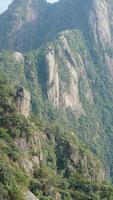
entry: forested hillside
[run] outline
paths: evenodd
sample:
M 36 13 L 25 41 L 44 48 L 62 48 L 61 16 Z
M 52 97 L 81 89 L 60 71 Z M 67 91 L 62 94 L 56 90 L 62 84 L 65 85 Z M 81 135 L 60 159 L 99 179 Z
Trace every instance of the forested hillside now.
M 112 200 L 113 198 L 113 108 L 113 30 L 113 16 L 112 11 L 113 5 L 113 1 L 99 0 L 62 0 L 53 4 L 47 3 L 46 0 L 14 0 L 9 7 L 7 11 L 0 15 L 0 153 L 0 200 L 76 200 Z

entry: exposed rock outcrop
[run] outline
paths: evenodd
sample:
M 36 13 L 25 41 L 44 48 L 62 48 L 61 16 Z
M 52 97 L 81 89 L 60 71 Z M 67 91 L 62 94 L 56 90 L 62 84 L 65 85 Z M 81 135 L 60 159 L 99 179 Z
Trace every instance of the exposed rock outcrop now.
M 25 195 L 23 196 L 25 196 L 25 200 L 39 200 L 34 194 L 29 191 L 27 191 Z
M 19 22 L 17 23 L 21 25 L 19 27 L 21 28 L 24 23 L 28 23 L 33 22 L 41 17 L 40 16 L 40 15 L 44 8 L 47 3 L 45 0 L 26 0 L 28 1 L 24 0 L 22 1 L 20 0 L 14 0 L 10 6 L 9 6 L 8 10 L 8 14 L 11 16 L 13 15 L 14 18 L 12 19 L 16 22 Z
M 71 51 L 67 40 L 65 36 L 62 34 L 59 39 L 61 40 L 62 44 L 62 51 L 60 56 L 66 60 L 64 60 L 65 70 L 67 70 L 68 75 L 70 78 L 70 82 L 69 84 L 71 85 L 66 85 L 63 83 L 64 84 L 63 87 L 65 87 L 64 91 L 64 95 L 63 93 L 61 99 L 60 105 L 61 103 L 61 108 L 64 104 L 67 107 L 72 107 L 70 108 L 75 109 L 81 112 L 82 111 L 82 107 L 79 96 L 78 81 L 79 81 L 77 70 L 77 65 L 76 60 L 75 60 Z M 66 91 L 67 87 L 69 87 L 69 90 Z
M 68 144 L 68 146 L 69 156 L 72 163 L 76 170 L 78 165 L 81 169 L 81 174 L 85 177 L 87 177 L 93 180 L 104 181 L 106 177 L 105 171 L 104 168 L 100 167 L 99 162 L 96 162 L 95 158 L 94 158 L 92 153 L 92 155 L 90 154 L 85 153 L 87 154 L 85 154 L 79 151 L 79 149 L 75 146 L 71 144 Z M 88 168 L 88 166 L 91 164 L 92 167 L 93 165 L 92 171 L 93 173 L 91 174 Z M 91 163 L 90 162 L 91 160 Z
M 12 57 L 16 63 L 22 64 L 20 63 L 24 64 L 24 58 L 22 54 L 23 53 L 18 52 L 14 52 L 12 56 Z
M 48 83 L 47 81 L 48 88 L 47 95 L 48 93 L 48 98 L 53 104 L 55 106 L 59 108 L 60 104 L 60 100 L 59 98 L 60 94 L 59 87 L 59 79 L 58 68 L 58 64 L 56 60 L 55 55 L 54 49 L 51 48 L 53 47 L 48 47 L 46 57 L 47 74 L 48 76 Z
M 73 57 L 67 41 L 65 37 L 66 36 L 61 35 L 59 39 L 61 40 L 62 44 L 59 48 L 59 51 L 57 56 L 54 48 L 50 47 L 47 49 L 46 58 L 47 76 L 48 76 L 47 80 L 48 80 L 47 84 L 48 88 L 48 98 L 53 104 L 55 106 L 58 108 L 65 108 L 69 107 L 74 110 L 78 110 L 80 113 L 84 110 L 82 110 L 82 106 L 80 102 L 78 86 L 78 78 L 76 62 Z M 64 68 L 62 73 L 65 73 L 66 70 L 67 78 L 68 81 L 69 79 L 69 82 L 64 82 L 67 80 L 62 80 L 61 76 L 64 76 L 60 74 L 61 67 Z M 62 63 L 62 66 L 60 64 L 58 60 L 58 55 Z
M 58 2 L 56 7 L 53 5 L 48 4 L 46 0 L 30 0 L 26 1 L 14 0 L 12 4 L 9 7 L 7 12 L 2 16 L 1 25 L 4 18 L 8 17 L 10 26 L 8 27 L 6 26 L 6 30 L 2 30 L 5 32 L 8 28 L 7 38 L 5 38 L 0 41 L 2 46 L 6 49 L 20 50 L 21 51 L 31 48 L 39 47 L 43 40 L 51 39 L 54 36 L 59 32 L 68 29 L 75 29 L 77 28 L 83 31 L 85 25 L 85 32 L 88 28 L 88 18 L 89 20 L 89 26 L 94 38 L 96 44 L 99 48 L 99 42 L 104 48 L 106 44 L 110 44 L 111 40 L 111 35 L 110 24 L 113 24 L 113 19 L 110 20 L 110 14 L 112 14 L 112 1 L 107 2 L 106 0 L 87 0 L 87 2 L 82 1 L 82 4 L 79 0 L 73 1 L 75 0 L 67 1 L 63 0 Z M 25 38 L 26 32 L 30 36 Z M 51 23 L 52 33 L 49 27 Z M 18 39 L 18 36 L 21 37 L 21 40 Z M 27 43 L 29 43 L 29 48 Z
M 32 138 L 31 136 L 28 142 L 26 138 L 23 134 L 23 137 L 22 138 L 18 138 L 15 140 L 16 146 L 20 149 L 23 154 L 21 158 L 20 163 L 21 166 L 25 171 L 28 175 L 28 176 L 32 176 L 34 171 L 34 166 L 40 167 L 42 162 L 43 162 L 44 158 L 43 159 L 42 147 L 40 139 L 40 135 L 36 132 L 34 132 L 32 136 Z M 32 151 L 31 155 L 30 156 L 31 149 Z
M 44 15 L 46 8 L 47 4 L 46 0 L 21 0 L 14 0 L 10 5 L 8 8 L 8 9 L 2 16 L 2 21 L 7 18 L 9 26 L 7 28 L 7 21 L 3 28 L 1 32 L 3 33 L 4 37 L 4 38 L 0 43 L 2 43 L 5 49 L 11 49 L 14 51 L 23 51 L 25 45 L 28 49 L 28 46 L 32 46 L 29 44 L 33 42 L 34 44 L 34 39 L 32 38 L 37 38 L 37 32 L 39 24 Z M 27 40 L 27 44 L 26 42 Z
M 89 17 L 89 23 L 91 30 L 93 34 L 94 39 L 97 47 L 99 48 L 100 43 L 102 47 L 105 48 L 105 47 L 108 43 L 109 45 L 111 41 L 110 22 L 109 21 L 108 6 L 108 2 L 107 4 L 106 0 L 93 0 L 92 6 Z
M 84 112 L 81 101 L 79 91 L 80 93 L 79 87 L 80 79 L 82 79 L 86 88 L 84 92 L 84 96 L 91 105 L 93 102 L 93 97 L 91 89 L 88 80 L 86 70 L 89 64 L 87 58 L 87 56 L 81 55 L 81 53 L 75 46 L 74 53 L 69 41 L 74 42 L 72 43 L 76 46 L 76 39 L 78 40 L 79 40 L 76 31 L 72 33 L 73 32 L 68 30 L 64 32 L 61 32 L 58 36 L 57 40 L 54 41 L 57 42 L 57 45 L 52 44 L 54 45 L 48 46 L 48 47 L 46 51 L 46 60 L 47 82 L 47 93 L 49 101 L 52 102 L 53 105 L 58 108 L 70 108 L 78 113 L 78 115 L 84 114 Z M 73 34 L 73 38 L 76 38 L 75 40 L 71 39 L 71 34 Z M 82 47 L 77 47 L 80 48 Z
M 17 108 L 20 113 L 26 117 L 28 117 L 28 116 L 30 112 L 30 103 L 31 99 L 30 94 L 24 87 L 19 87 L 16 93 L 16 98 Z

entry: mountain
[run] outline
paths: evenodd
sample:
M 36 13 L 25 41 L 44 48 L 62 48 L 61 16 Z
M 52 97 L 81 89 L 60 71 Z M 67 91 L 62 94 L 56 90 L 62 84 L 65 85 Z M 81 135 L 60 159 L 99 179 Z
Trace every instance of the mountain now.
M 90 199 L 94 200 L 101 199 L 111 200 L 113 197 L 113 187 L 112 185 L 113 177 L 113 112 L 113 44 L 112 40 L 113 36 L 112 30 L 113 26 L 112 18 L 113 18 L 112 10 L 113 4 L 112 0 L 107 1 L 103 0 L 62 0 L 53 4 L 47 3 L 46 0 L 14 0 L 7 10 L 0 17 L 0 123 L 0 149 L 1 153 L 0 160 L 0 186 L 1 200 L 33 200 L 37 199 L 72 200 L 86 200 Z
M 27 42 L 29 41 L 29 48 L 32 48 L 31 47 L 32 43 L 34 44 L 35 41 L 32 41 L 32 37 L 35 37 L 36 40 L 36 37 L 37 31 L 40 21 L 42 21 L 43 16 L 45 12 L 46 6 L 46 1 L 36 0 L 33 1 L 29 0 L 26 1 L 26 0 L 23 1 L 15 0 L 9 7 L 7 11 L 1 15 L 0 23 L 3 24 L 4 24 L 1 28 L 0 32 L 2 49 L 19 49 L 28 48 L 28 47 L 25 47 Z M 24 36 L 27 35 L 27 37 Z M 30 40 L 28 39 L 31 38 Z M 4 34 L 4 38 L 3 36 Z M 31 42 L 31 46 L 30 44 Z
M 106 177 L 105 169 L 102 164 L 85 145 L 81 143 L 78 137 L 71 131 L 62 129 L 62 127 L 54 123 L 51 124 L 34 116 L 27 118 L 26 113 L 28 113 L 29 109 L 25 109 L 28 104 L 28 99 L 29 95 L 23 87 L 17 89 L 16 95 L 3 76 L 0 79 L 0 113 L 1 117 L 0 124 L 0 148 L 1 152 L 0 159 L 0 199 L 28 200 L 49 199 L 84 199 L 93 199 L 97 198 L 102 199 L 104 198 L 109 199 L 113 197 L 113 189 L 111 184 L 109 184 L 105 181 Z
M 39 0 L 30 1 L 22 0 L 24 1 L 14 0 L 12 4 L 11 4 L 6 12 L 2 14 L 0 19 L 1 27 L 0 34 L 1 32 L 1 49 L 26 51 L 35 49 L 39 47 L 45 41 L 53 39 L 55 35 L 64 30 L 69 29 L 78 29 L 86 35 L 86 37 L 93 37 L 96 43 L 102 43 L 104 39 L 106 44 L 110 43 L 111 39 L 111 35 L 110 31 L 112 30 L 112 0 L 107 2 L 105 0 L 103 1 L 96 0 L 90 1 L 92 0 L 88 0 L 85 3 L 84 0 L 78 1 L 79 0 L 74 1 L 72 0 L 68 1 L 64 0 L 60 0 L 58 3 L 52 4 L 47 3 L 46 0 L 41 1 Z M 27 47 L 27 42 L 29 44 Z M 24 36 L 27 35 L 27 37 Z

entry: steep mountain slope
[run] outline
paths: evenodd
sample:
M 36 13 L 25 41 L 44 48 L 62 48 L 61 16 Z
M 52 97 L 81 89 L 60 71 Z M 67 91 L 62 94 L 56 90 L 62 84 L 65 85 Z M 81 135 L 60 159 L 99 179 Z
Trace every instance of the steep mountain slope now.
M 46 41 L 51 39 L 52 38 L 58 33 L 63 30 L 69 29 L 78 28 L 83 31 L 88 31 L 88 20 L 91 4 L 91 0 L 89 0 L 86 2 L 82 1 L 84 0 L 78 1 L 79 0 L 73 1 L 74 0 L 68 1 L 62 0 L 57 3 L 52 5 L 47 3 L 46 0 L 40 1 L 41 0 L 27 1 L 25 0 L 21 1 L 15 0 L 9 7 L 7 11 L 3 14 L 1 15 L 0 22 L 1 26 L 1 31 L 0 31 L 2 39 L 0 40 L 1 44 L 1 49 L 14 50 L 19 50 L 23 51 L 23 50 L 27 51 L 38 47 L 42 44 L 44 40 Z M 5 24 L 2 26 L 3 22 Z M 24 36 L 27 35 L 26 37 Z
M 22 50 L 21 51 L 25 50 L 27 51 L 36 48 L 45 41 L 50 40 L 55 37 L 56 34 L 64 30 L 69 29 L 78 29 L 82 31 L 86 37 L 93 36 L 96 46 L 105 45 L 101 43 L 110 44 L 112 37 L 111 39 L 112 32 L 111 32 L 113 24 L 112 21 L 112 7 L 113 5 L 112 0 L 107 1 L 103 0 L 87 0 L 87 3 L 83 0 L 79 1 L 79 0 L 73 1 L 75 0 L 61 0 L 57 3 L 51 5 L 44 0 L 43 1 L 37 0 L 32 1 L 28 0 L 18 1 L 20 0 L 14 0 L 12 4 L 11 4 L 6 12 L 1 15 L 0 19 L 0 23 L 1 31 L 0 29 L 1 38 L 0 42 L 1 42 L 0 49 L 18 50 Z M 29 41 L 29 46 L 28 44 Z
M 25 49 L 29 48 L 28 49 L 32 48 L 35 44 L 38 27 L 43 20 L 43 16 L 45 12 L 46 7 L 46 3 L 47 4 L 45 0 L 35 0 L 33 1 L 29 0 L 25 1 L 27 0 L 20 1 L 22 0 L 14 0 L 12 4 L 11 4 L 6 12 L 1 15 L 0 20 L 1 27 L 0 30 L 0 38 L 1 36 L 0 44 L 2 47 L 2 49 L 11 49 L 9 50 L 17 49 L 21 49 L 21 50 Z M 34 36 L 34 40 L 33 38 Z
M 67 128 L 71 128 L 89 147 L 94 153 L 96 153 L 103 162 L 106 168 L 107 177 L 112 177 L 112 154 L 113 156 L 112 147 L 112 107 L 113 91 L 112 93 L 113 83 L 112 78 L 109 73 L 109 70 L 100 58 L 96 57 L 97 53 L 92 49 L 93 55 L 95 52 L 96 62 L 96 64 L 90 54 L 88 47 L 81 34 L 76 30 L 71 31 L 67 31 L 60 33 L 57 39 L 53 42 L 48 44 L 37 51 L 25 54 L 5 52 L 1 53 L 1 72 L 6 74 L 12 85 L 16 88 L 24 86 L 31 94 L 31 104 L 30 108 L 33 113 L 46 120 L 56 121 L 63 124 Z
M 74 133 L 66 131 L 56 124 L 46 124 L 46 122 L 41 121 L 37 118 L 32 117 L 28 119 L 21 115 L 17 108 L 16 99 L 21 97 L 17 93 L 13 93 L 12 89 L 8 86 L 6 80 L 2 77 L 0 80 L 0 128 L 0 149 L 1 153 L 0 158 L 0 198 L 4 200 L 22 200 L 27 199 L 25 200 L 37 199 L 36 196 L 40 199 L 71 199 L 96 199 L 109 199 L 113 197 L 113 190 L 110 184 L 108 185 L 105 181 L 106 174 L 102 164 L 97 159 L 79 140 Z M 25 102 L 26 98 L 24 98 Z
M 113 35 L 112 30 L 113 26 L 112 17 L 113 0 L 90 0 L 86 1 L 82 0 L 61 0 L 57 3 L 53 4 L 49 4 L 44 0 L 14 0 L 6 12 L 0 16 L 0 73 L 5 75 L 12 88 L 7 90 L 7 81 L 1 80 L 0 85 L 1 89 L 0 98 L 0 125 L 1 129 L 0 133 L 1 145 L 0 150 L 3 154 L 4 159 L 0 158 L 1 165 L 13 178 L 14 182 L 4 178 L 5 176 L 3 172 L 3 180 L 0 179 L 1 183 L 0 190 L 5 189 L 1 199 L 8 199 L 20 200 L 22 196 L 28 200 L 36 197 L 43 200 L 46 199 L 65 200 L 78 199 L 84 200 L 93 199 L 104 199 L 111 200 L 113 196 L 112 186 L 106 185 L 105 180 L 113 180 L 113 111 L 113 46 L 112 41 Z M 15 194 L 12 186 L 16 182 Z M 15 172 L 20 167 L 19 175 Z M 23 188 L 22 193 L 19 191 Z

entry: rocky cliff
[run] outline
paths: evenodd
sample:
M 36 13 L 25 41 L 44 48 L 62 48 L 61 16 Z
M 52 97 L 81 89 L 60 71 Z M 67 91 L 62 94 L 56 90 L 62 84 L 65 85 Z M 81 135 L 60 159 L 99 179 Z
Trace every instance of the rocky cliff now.
M 30 93 L 22 87 L 19 87 L 17 90 L 16 94 L 16 98 L 17 108 L 20 113 L 26 117 L 30 114 Z
M 30 46 L 34 44 L 33 36 L 33 34 L 36 39 L 36 36 L 39 24 L 42 19 L 45 12 L 47 2 L 44 0 L 43 1 L 37 0 L 32 1 L 30 0 L 26 1 L 26 0 L 23 1 L 19 0 L 15 0 L 10 5 L 7 11 L 1 15 L 1 23 L 4 23 L 4 26 L 2 26 L 0 31 L 1 37 L 2 37 L 4 33 L 4 38 L 2 38 L 1 44 L 3 44 L 3 48 L 6 49 L 18 50 L 22 50 L 24 47 L 24 45 L 26 46 L 25 48 L 28 48 L 28 46 L 31 48 Z M 27 45 L 27 42 L 30 41 L 29 45 Z M 8 25 L 7 22 L 7 21 L 9 21 Z M 27 37 L 24 36 L 27 35 Z M 2 43 L 6 42 L 5 43 L 5 44 Z
M 1 90 L 0 97 L 1 101 L 0 102 L 1 117 L 0 126 L 0 149 L 1 153 L 0 160 L 0 166 L 1 170 L 0 172 L 1 178 L 0 183 L 1 197 L 3 198 L 10 199 L 19 200 L 23 199 L 28 200 L 36 200 L 46 198 L 59 199 L 61 200 L 67 196 L 73 199 L 77 197 L 78 199 L 81 188 L 79 184 L 86 187 L 90 184 L 93 188 L 96 187 L 96 192 L 92 192 L 94 197 L 97 193 L 98 195 L 99 189 L 102 193 L 103 182 L 106 178 L 106 173 L 105 169 L 102 164 L 97 158 L 87 147 L 83 145 L 73 132 L 65 131 L 59 125 L 52 123 L 51 125 L 41 120 L 35 116 L 28 119 L 21 115 L 21 113 L 18 113 L 14 103 L 14 93 L 4 80 L 1 77 L 0 82 L 0 92 Z M 110 191 L 110 185 L 107 185 L 109 193 L 106 194 L 106 198 L 112 195 Z M 88 194 L 88 190 L 86 190 L 84 195 L 87 197 Z M 75 184 L 75 179 L 79 182 L 74 186 L 71 186 Z M 76 186 L 77 194 L 74 192 Z M 3 92 L 7 90 L 7 94 Z M 96 182 L 97 182 L 98 180 L 99 188 Z M 64 192 L 68 189 L 68 192 Z M 101 192 L 99 195 L 101 196 Z
M 55 200 L 92 199 L 92 200 L 105 198 L 108 200 L 113 198 L 113 190 L 111 185 L 105 182 L 113 179 L 113 114 L 113 47 L 112 40 L 113 16 L 112 12 L 113 4 L 112 0 L 107 1 L 105 0 L 61 0 L 54 4 L 47 3 L 46 0 L 14 0 L 6 12 L 0 15 L 0 74 L 2 74 L 0 78 L 0 152 L 2 152 L 2 156 L 0 156 L 0 178 L 0 192 L 4 200 L 4 194 L 7 200 L 23 200 L 21 197 L 31 200 L 39 199 L 42 200 L 48 199 Z M 5 175 L 6 171 L 8 175 Z
M 79 88 L 79 81 L 81 77 L 85 76 L 86 81 L 87 81 L 87 77 L 86 77 L 84 64 L 80 54 L 77 51 L 73 52 L 72 49 L 71 45 L 68 40 L 69 36 L 72 34 L 68 31 L 65 32 L 62 32 L 58 37 L 57 41 L 55 41 L 56 45 L 50 46 L 47 49 L 46 57 L 47 77 L 48 83 L 47 81 L 48 94 L 48 98 L 56 107 L 61 108 L 66 108 L 70 107 L 71 109 L 76 111 L 80 114 L 84 113 L 81 102 L 80 103 Z M 89 103 L 92 103 L 92 95 L 90 89 L 86 92 L 87 99 L 88 97 Z M 75 33 L 71 33 L 75 35 L 75 37 L 77 37 L 77 33 L 75 30 Z
M 70 29 L 78 29 L 85 33 L 83 34 L 88 34 L 92 37 L 95 42 L 96 47 L 101 45 L 104 49 L 106 45 L 110 45 L 112 38 L 112 31 L 111 33 L 113 23 L 112 22 L 112 1 L 100 0 L 92 0 L 94 1 L 89 0 L 85 3 L 83 0 L 74 2 L 74 0 L 68 1 L 63 0 L 56 3 L 52 5 L 46 2 L 46 0 L 40 1 L 41 0 L 23 1 L 17 1 L 15 0 L 9 7 L 7 11 L 1 15 L 0 22 L 1 24 L 1 37 L 3 37 L 1 41 L 1 49 L 10 49 L 24 51 L 22 50 L 36 49 L 39 45 L 43 43 L 44 40 L 47 41 L 54 38 L 56 34 L 57 34 L 63 30 Z M 9 24 L 5 23 L 9 19 Z M 50 23 L 51 25 L 51 29 L 49 29 Z M 24 36 L 27 34 L 26 39 Z M 3 22 L 5 26 L 2 26 Z M 29 46 L 27 44 L 29 40 Z M 4 38 L 3 36 L 4 33 Z
M 100 47 L 100 45 L 104 48 L 106 48 L 107 45 L 110 45 L 111 41 L 111 35 L 110 24 L 109 13 L 110 15 L 109 6 L 109 2 L 107 2 L 104 0 L 103 1 L 97 0 L 93 0 L 93 1 L 89 17 L 89 23 L 94 39 L 95 43 L 97 47 Z

